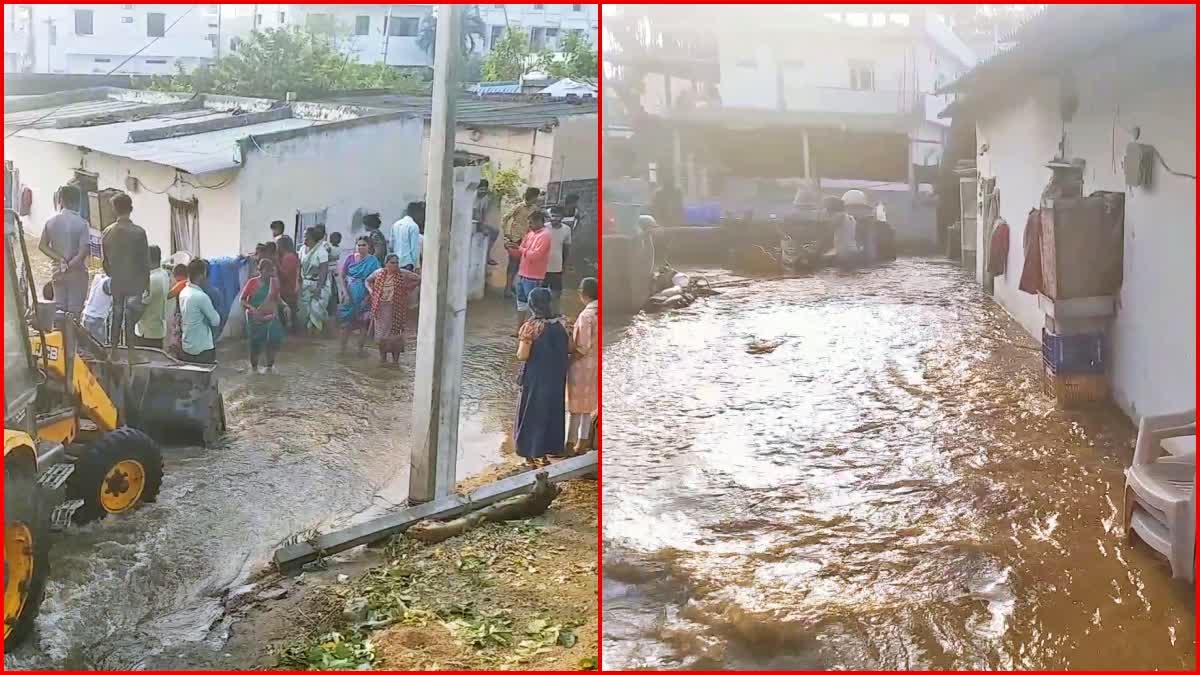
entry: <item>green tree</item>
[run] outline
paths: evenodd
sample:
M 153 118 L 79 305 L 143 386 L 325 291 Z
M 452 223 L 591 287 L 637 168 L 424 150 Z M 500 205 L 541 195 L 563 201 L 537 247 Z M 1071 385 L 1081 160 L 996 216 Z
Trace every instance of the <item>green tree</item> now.
M 523 76 L 534 59 L 534 54 L 531 49 L 528 36 L 524 31 L 507 27 L 500 40 L 495 42 L 483 61 L 482 76 L 484 81 L 498 81 L 517 80 Z
M 470 5 L 461 15 L 461 21 L 460 48 L 464 56 L 474 52 L 477 46 L 482 45 L 487 33 L 487 27 L 479 12 L 478 5 Z M 437 17 L 431 13 L 422 18 L 418 34 L 417 45 L 432 58 L 435 52 Z
M 570 31 L 563 40 L 558 52 L 544 51 L 538 58 L 538 68 L 553 78 L 569 78 L 578 79 L 598 77 L 598 66 L 597 55 L 581 31 Z
M 417 77 L 398 71 L 384 64 L 360 64 L 335 49 L 333 35 L 292 28 L 255 31 L 242 43 L 237 52 L 221 58 L 213 64 L 198 68 L 190 74 L 152 79 L 149 88 L 161 90 L 281 98 L 291 91 L 302 97 L 338 90 L 362 88 L 388 88 L 415 93 L 427 91 L 427 86 Z

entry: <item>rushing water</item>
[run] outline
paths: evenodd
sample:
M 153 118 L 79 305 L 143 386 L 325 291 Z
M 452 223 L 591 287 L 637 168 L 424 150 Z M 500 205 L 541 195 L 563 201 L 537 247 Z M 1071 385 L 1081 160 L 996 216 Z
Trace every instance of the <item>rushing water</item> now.
M 902 260 L 879 269 L 734 285 L 683 310 L 607 323 L 604 360 L 604 668 L 982 669 L 1195 668 L 1194 588 L 1171 580 L 1168 567 L 1150 551 L 1125 544 L 1121 530 L 1122 470 L 1131 453 L 1132 428 L 1116 410 L 1082 416 L 1058 412 L 1040 392 L 1037 345 L 953 265 L 930 260 Z M 749 353 L 748 346 L 762 340 L 779 346 L 767 353 Z
M 415 348 L 412 341 L 400 367 L 379 366 L 376 353 L 339 355 L 336 341 L 292 341 L 286 344 L 274 376 L 247 375 L 244 346 L 223 346 L 221 376 L 229 420 L 228 436 L 215 448 L 167 448 L 165 480 L 159 501 L 123 518 L 111 518 L 57 538 L 52 556 L 52 575 L 34 639 L 6 658 L 5 668 L 125 669 L 152 666 L 157 653 L 213 644 L 209 630 L 223 618 L 223 597 L 263 567 L 279 544 L 295 534 L 346 520 L 356 512 L 378 504 L 381 489 L 403 499 L 407 482 Z M 510 432 L 515 395 L 513 312 L 509 302 L 489 301 L 470 305 L 464 372 L 459 477 L 477 473 L 500 459 L 501 445 Z

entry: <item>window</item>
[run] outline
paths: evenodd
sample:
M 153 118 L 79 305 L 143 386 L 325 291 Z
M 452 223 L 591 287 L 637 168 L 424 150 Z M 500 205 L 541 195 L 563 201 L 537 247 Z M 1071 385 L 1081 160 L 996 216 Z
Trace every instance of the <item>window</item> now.
M 134 17 L 126 16 L 125 17 L 121 17 L 121 22 L 125 24 L 130 24 L 134 23 Z
M 556 28 L 546 28 L 545 33 L 545 40 L 546 46 L 552 49 L 556 48 L 558 45 L 558 38 L 559 30 Z
M 496 9 L 504 9 L 505 7 L 505 5 L 501 4 L 495 4 L 494 7 Z
M 282 25 L 282 24 L 286 23 L 286 13 L 282 11 L 278 13 L 278 23 Z
M 535 27 L 531 29 L 531 34 L 530 45 L 534 50 L 539 51 L 545 48 L 545 29 L 540 27 Z
M 241 38 L 235 36 L 231 38 L 229 44 L 229 48 L 231 52 L 237 52 L 242 43 Z
M 874 69 L 873 64 L 869 62 L 857 61 L 850 61 L 850 88 L 856 90 L 871 91 L 875 90 Z
M 362 36 L 369 35 L 370 25 L 370 16 L 357 16 L 355 22 L 355 35 Z
M 390 17 L 387 21 L 388 35 L 392 37 L 414 37 L 418 36 L 419 19 L 414 17 Z
M 53 22 L 48 25 L 48 44 L 52 46 L 57 45 L 57 35 L 56 26 Z
M 163 37 L 165 34 L 165 13 L 147 13 L 147 37 Z
M 78 35 L 93 35 L 93 22 L 94 14 L 93 10 L 74 10 L 75 33 Z
M 128 10 L 133 10 L 135 6 L 132 4 L 125 4 L 124 6 L 123 4 L 123 9 Z
M 306 16 L 306 26 L 310 32 L 332 35 L 335 31 L 336 25 L 333 15 L 328 13 L 311 13 Z
M 504 28 L 504 26 L 495 25 L 490 28 L 490 43 L 493 47 L 502 39 Z
M 580 4 L 573 4 L 572 7 L 572 11 L 577 12 L 581 12 L 583 6 Z
M 112 59 L 105 57 L 96 57 L 98 58 L 94 58 L 94 62 L 97 63 L 110 63 Z
M 262 24 L 263 22 L 263 15 L 261 14 L 256 14 L 254 20 L 254 25 L 257 26 Z
M 167 59 L 146 59 L 145 63 L 148 65 L 163 65 L 167 64 Z
M 534 10 L 544 10 L 545 6 L 544 4 L 534 4 L 533 6 Z
M 207 34 L 205 39 L 211 44 L 214 50 L 217 49 L 219 42 L 219 35 L 215 33 Z

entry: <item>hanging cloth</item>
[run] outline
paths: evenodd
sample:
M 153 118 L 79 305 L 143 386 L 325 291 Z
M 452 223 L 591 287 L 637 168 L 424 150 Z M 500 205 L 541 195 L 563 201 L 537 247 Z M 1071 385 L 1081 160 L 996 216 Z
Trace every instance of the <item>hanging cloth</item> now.
M 1002 218 L 998 218 L 991 237 L 989 259 L 989 273 L 993 276 L 1003 275 L 1006 271 L 1010 232 L 1007 222 Z
M 1042 291 L 1043 283 L 1042 275 L 1041 252 L 1042 223 L 1039 209 L 1033 207 L 1028 214 L 1024 235 L 1024 264 L 1019 284 L 1019 289 L 1024 292 L 1037 295 Z

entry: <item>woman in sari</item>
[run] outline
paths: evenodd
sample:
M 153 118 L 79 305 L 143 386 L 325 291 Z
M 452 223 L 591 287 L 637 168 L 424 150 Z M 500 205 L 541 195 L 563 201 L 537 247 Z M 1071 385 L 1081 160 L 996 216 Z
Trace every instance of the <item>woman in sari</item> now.
M 247 281 L 240 295 L 242 306 L 246 312 L 249 340 L 251 369 L 261 374 L 273 371 L 275 359 L 283 340 L 283 328 L 278 315 L 280 301 L 279 290 L 280 284 L 275 274 L 274 265 L 270 259 L 264 258 L 258 262 L 258 274 Z M 260 368 L 259 357 L 265 353 L 265 365 Z
M 366 281 L 371 293 L 371 313 L 375 335 L 382 363 L 386 363 L 389 353 L 393 356 L 394 362 L 398 364 L 400 353 L 404 352 L 404 335 L 410 303 L 410 295 L 413 290 L 419 288 L 421 282 L 419 274 L 400 268 L 398 255 L 388 254 L 383 268 L 372 273 Z
M 540 287 L 530 291 L 528 300 L 531 316 L 519 329 L 518 359 L 524 363 L 519 379 L 521 389 L 515 429 L 516 452 L 532 467 L 546 466 L 549 462 L 547 456 L 562 453 L 565 443 L 565 395 L 569 359 L 574 347 L 563 318 L 553 310 L 553 294 L 548 288 Z
M 573 328 L 572 335 L 574 346 L 567 382 L 567 401 L 570 418 L 568 424 L 566 455 L 586 451 L 590 441 L 592 414 L 598 406 L 597 393 L 598 371 L 598 280 L 589 276 L 580 282 L 579 295 L 585 306 L 578 316 Z
M 340 290 L 343 301 L 338 308 L 338 322 L 342 328 L 341 349 L 345 351 L 350 335 L 356 331 L 360 332 L 359 349 L 360 353 L 364 348 L 371 319 L 371 309 L 370 296 L 366 283 L 371 274 L 381 269 L 378 259 L 371 252 L 371 245 L 368 236 L 358 237 L 355 253 L 346 256 L 337 279 L 341 286 Z
M 296 316 L 298 307 L 300 262 L 292 238 L 286 235 L 280 235 L 277 241 L 278 257 L 278 275 L 280 282 L 280 296 L 284 306 L 282 310 L 284 325 L 294 333 L 296 329 Z
M 311 336 L 317 337 L 323 333 L 328 318 L 328 306 L 330 294 L 329 249 L 321 240 L 321 236 L 316 228 L 309 228 L 305 234 L 305 242 L 299 253 L 300 263 L 301 285 L 298 312 L 301 324 Z

